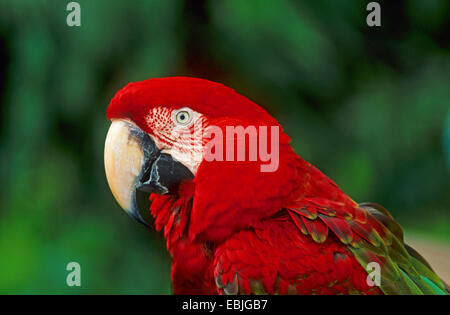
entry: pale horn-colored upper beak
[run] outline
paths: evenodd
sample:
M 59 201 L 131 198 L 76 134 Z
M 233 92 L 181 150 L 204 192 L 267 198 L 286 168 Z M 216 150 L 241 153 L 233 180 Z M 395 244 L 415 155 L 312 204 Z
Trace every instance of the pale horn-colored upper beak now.
M 113 195 L 121 207 L 134 218 L 141 223 L 148 225 L 140 214 L 137 203 L 137 189 L 142 193 L 150 194 L 154 193 L 162 195 L 166 194 L 175 193 L 178 189 L 180 182 L 187 180 L 192 180 L 194 176 L 189 169 L 180 162 L 173 159 L 169 154 L 161 153 L 152 138 L 145 132 L 133 123 L 129 121 L 120 119 L 113 119 L 106 138 L 104 156 L 105 170 L 108 183 Z
M 148 145 L 149 136 L 143 132 L 140 128 L 128 121 L 116 119 L 113 120 L 108 132 L 105 143 L 104 158 L 106 176 L 110 188 L 116 200 L 125 211 L 139 221 L 145 224 L 145 222 L 141 217 L 137 208 L 136 201 L 136 187 L 145 169 L 145 165 L 149 158 L 152 159 L 151 155 L 155 156 L 157 152 L 149 152 L 149 150 L 156 150 L 156 146 Z

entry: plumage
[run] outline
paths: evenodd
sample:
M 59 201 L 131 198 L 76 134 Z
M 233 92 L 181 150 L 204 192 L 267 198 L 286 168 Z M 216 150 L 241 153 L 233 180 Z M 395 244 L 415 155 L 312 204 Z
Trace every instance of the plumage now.
M 279 165 L 275 172 L 261 172 L 262 159 L 239 161 L 203 161 L 191 168 L 195 175 L 193 180 L 182 182 L 175 194 L 165 195 L 151 194 L 151 212 L 155 220 L 155 229 L 164 231 L 168 249 L 172 256 L 172 279 L 174 293 L 181 294 L 419 294 L 443 294 L 447 292 L 442 282 L 423 258 L 404 243 L 402 229 L 385 208 L 373 203 L 357 204 L 332 181 L 315 167 L 302 159 L 291 149 L 289 137 L 283 132 L 279 123 L 261 107 L 229 88 L 217 83 L 193 78 L 174 77 L 131 83 L 117 93 L 111 102 L 107 114 L 108 119 L 126 119 L 133 122 L 167 150 L 175 148 L 180 143 L 170 135 L 171 127 L 170 113 L 186 106 L 200 116 L 204 128 L 216 126 L 225 132 L 226 126 L 275 126 L 280 129 L 278 141 Z M 369 264 L 375 262 L 381 266 L 381 286 L 373 286 L 367 281 Z M 182 148 L 176 154 L 190 154 Z M 194 142 L 199 139 L 191 139 L 182 143 Z M 250 149 L 247 141 L 244 148 Z

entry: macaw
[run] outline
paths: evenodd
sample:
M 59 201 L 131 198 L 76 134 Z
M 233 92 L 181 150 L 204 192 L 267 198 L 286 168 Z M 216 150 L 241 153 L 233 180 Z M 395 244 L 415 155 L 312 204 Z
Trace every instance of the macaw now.
M 186 77 L 167 77 L 130 83 L 116 93 L 107 110 L 107 118 L 112 121 L 106 138 L 104 156 L 106 176 L 111 190 L 119 205 L 129 214 L 140 222 L 146 224 L 141 211 L 149 211 L 153 217 L 156 230 L 163 230 L 168 250 L 172 258 L 171 276 L 173 292 L 177 294 L 448 294 L 448 288 L 419 253 L 404 243 L 402 229 L 386 209 L 375 203 L 356 203 L 331 180 L 318 169 L 298 156 L 290 145 L 290 139 L 283 131 L 279 123 L 260 106 L 226 86 L 206 80 Z M 267 154 L 256 154 L 254 140 L 260 153 L 276 150 L 272 169 L 263 169 L 268 163 Z M 137 193 L 145 193 L 151 202 L 150 209 L 140 209 Z M 242 148 L 243 155 L 235 157 Z M 229 134 L 230 127 L 235 128 L 233 133 Z

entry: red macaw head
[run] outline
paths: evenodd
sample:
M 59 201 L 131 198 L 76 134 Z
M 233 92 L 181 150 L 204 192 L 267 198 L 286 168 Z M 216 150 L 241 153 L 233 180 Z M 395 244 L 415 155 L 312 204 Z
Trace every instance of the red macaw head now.
M 196 227 L 193 233 L 197 234 L 213 227 L 216 231 L 231 231 L 237 226 L 259 218 L 276 202 L 293 191 L 290 186 L 280 188 L 297 173 L 285 164 L 292 158 L 288 137 L 282 131 L 277 121 L 258 105 L 224 85 L 205 80 L 185 77 L 171 77 L 143 81 L 129 84 L 119 91 L 112 100 L 107 111 L 107 117 L 112 123 L 105 142 L 105 166 L 107 179 L 114 196 L 122 208 L 138 220 L 142 221 L 136 203 L 136 189 L 152 194 L 169 195 L 175 199 L 180 195 L 180 184 L 191 183 L 194 187 L 191 220 Z M 234 141 L 231 147 L 227 146 L 231 140 Z M 256 141 L 255 145 L 251 144 L 252 139 Z

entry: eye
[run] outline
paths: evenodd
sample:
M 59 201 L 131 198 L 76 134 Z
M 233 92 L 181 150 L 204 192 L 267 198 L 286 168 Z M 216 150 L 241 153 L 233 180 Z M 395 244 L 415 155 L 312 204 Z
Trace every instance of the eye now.
M 179 110 L 181 111 L 177 112 L 175 118 L 177 123 L 182 125 L 186 125 L 190 123 L 191 121 L 191 115 L 188 111 L 184 110 Z

